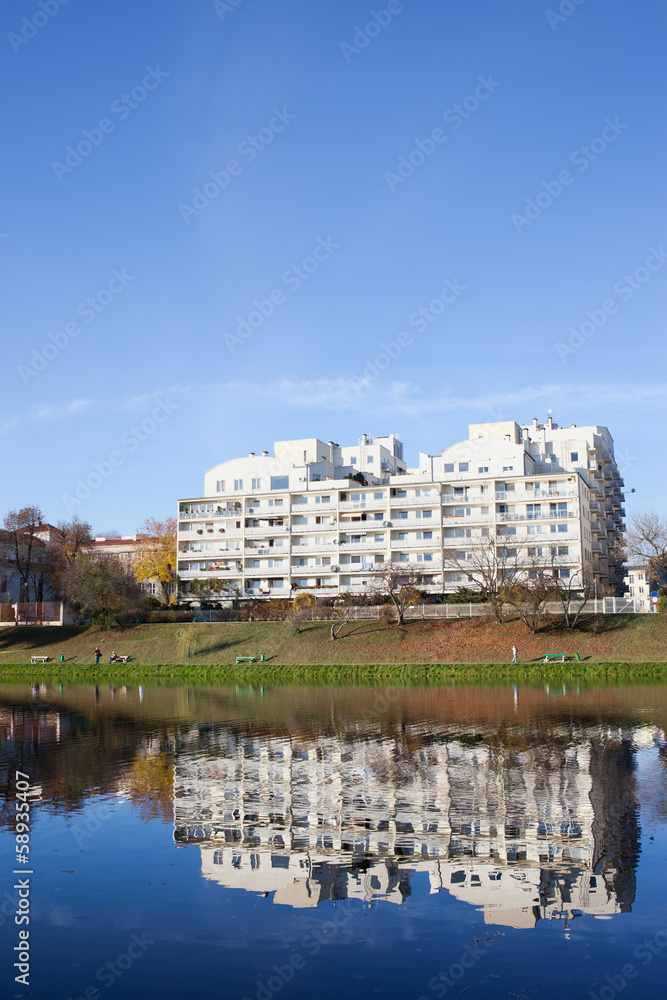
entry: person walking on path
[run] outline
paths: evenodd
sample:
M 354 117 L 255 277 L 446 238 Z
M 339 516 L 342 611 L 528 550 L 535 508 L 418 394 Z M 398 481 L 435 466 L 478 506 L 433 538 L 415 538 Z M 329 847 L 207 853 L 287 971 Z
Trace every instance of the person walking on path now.
M 98 665 L 100 663 L 101 653 L 101 649 L 97 646 L 94 651 L 95 661 L 95 665 Z
M 518 663 L 518 650 L 515 644 L 512 648 L 512 663 Z

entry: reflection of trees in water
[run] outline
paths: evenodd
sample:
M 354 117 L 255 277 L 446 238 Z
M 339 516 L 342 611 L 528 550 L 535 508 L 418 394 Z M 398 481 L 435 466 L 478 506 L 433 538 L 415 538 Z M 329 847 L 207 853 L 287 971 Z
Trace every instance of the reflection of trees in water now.
M 173 809 L 173 762 L 170 748 L 173 737 L 170 727 L 153 723 L 138 725 L 136 720 L 130 718 L 88 715 L 57 710 L 52 706 L 38 701 L 28 705 L 19 705 L 0 709 L 0 725 L 7 734 L 0 755 L 0 782 L 3 792 L 0 822 L 3 826 L 13 825 L 15 816 L 13 807 L 16 769 L 29 774 L 32 785 L 42 787 L 42 799 L 33 807 L 55 813 L 68 813 L 82 809 L 90 796 L 122 792 L 139 807 L 142 817 L 171 820 Z
M 621 903 L 633 900 L 640 833 L 636 795 L 634 752 L 628 739 L 612 737 L 603 711 L 594 712 L 588 704 L 579 715 L 571 711 L 549 720 L 544 714 L 516 719 L 508 710 L 504 718 L 489 720 L 493 704 L 492 694 L 483 694 L 479 705 L 469 691 L 463 701 L 471 717 L 445 722 L 435 719 L 433 703 L 449 705 L 439 694 L 407 693 L 373 718 L 355 721 L 351 707 L 332 716 L 329 696 L 326 717 L 304 711 L 298 697 L 308 704 L 309 692 L 291 693 L 292 705 L 287 705 L 285 692 L 279 693 L 280 711 L 289 711 L 295 729 L 271 721 L 270 698 L 263 702 L 264 721 L 240 719 L 226 723 L 153 718 L 142 715 L 135 703 L 117 701 L 103 710 L 67 711 L 45 698 L 0 709 L 3 728 L 12 735 L 3 744 L 1 781 L 4 789 L 2 823 L 13 822 L 12 775 L 19 763 L 43 789 L 44 808 L 61 813 L 82 808 L 88 795 L 122 792 L 137 806 L 143 818 L 171 819 L 173 807 L 173 762 L 180 753 L 204 753 L 213 764 L 221 752 L 221 733 L 231 749 L 245 747 L 250 755 L 255 743 L 278 737 L 295 741 L 314 750 L 324 734 L 340 743 L 342 761 L 351 760 L 355 745 L 365 744 L 367 764 L 378 781 L 397 790 L 409 790 L 418 780 L 426 787 L 438 765 L 437 749 L 444 743 L 455 744 L 470 753 L 456 766 L 452 826 L 461 837 L 466 837 L 481 795 L 492 810 L 500 808 L 494 784 L 470 784 L 470 769 L 481 771 L 476 753 L 491 760 L 508 801 L 519 800 L 523 789 L 524 755 L 531 755 L 535 795 L 547 799 L 554 789 L 567 793 L 569 774 L 565 750 L 575 742 L 590 741 L 596 871 L 608 881 L 614 869 L 613 885 Z M 358 775 L 359 805 L 363 812 L 365 775 Z M 655 793 L 656 806 L 665 817 L 665 798 Z M 178 696 L 190 711 L 190 698 L 183 689 Z M 506 838 L 519 834 L 511 825 L 503 829 Z M 390 754 L 379 751 L 381 744 L 389 744 Z M 475 723 L 474 705 L 482 722 Z

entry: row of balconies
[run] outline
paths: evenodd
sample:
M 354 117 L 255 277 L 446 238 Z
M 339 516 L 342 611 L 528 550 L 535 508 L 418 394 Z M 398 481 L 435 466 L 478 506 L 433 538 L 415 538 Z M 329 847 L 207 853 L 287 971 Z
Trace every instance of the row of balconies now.
M 531 490 L 469 491 L 459 494 L 434 492 L 432 495 L 393 497 L 360 501 L 337 501 L 335 494 L 329 503 L 318 503 L 311 501 L 306 504 L 288 503 L 285 508 L 265 507 L 263 503 L 247 501 L 245 505 L 212 508 L 204 512 L 198 511 L 192 512 L 180 511 L 177 518 L 184 520 L 198 519 L 204 521 L 225 518 L 244 517 L 260 513 L 266 517 L 277 517 L 303 513 L 314 513 L 325 514 L 330 510 L 335 511 L 370 510 L 383 508 L 418 507 L 435 507 L 441 504 L 463 503 L 472 504 L 481 504 L 493 502 L 531 501 L 559 497 L 577 497 L 577 490 L 572 488 L 560 488 L 551 490 Z

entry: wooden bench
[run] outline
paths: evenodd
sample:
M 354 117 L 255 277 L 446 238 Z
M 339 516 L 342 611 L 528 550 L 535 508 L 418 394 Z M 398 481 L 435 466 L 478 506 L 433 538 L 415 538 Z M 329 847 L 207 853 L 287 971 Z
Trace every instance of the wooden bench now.
M 130 657 L 129 655 L 116 655 L 114 658 L 113 662 L 117 662 L 126 663 L 129 661 Z
M 49 661 L 49 656 L 32 655 L 31 658 L 31 664 L 38 663 L 45 663 Z
M 264 652 L 261 652 L 259 657 L 255 656 L 236 656 L 236 663 L 248 662 L 252 663 L 257 662 L 258 658 L 261 662 L 265 662 L 266 657 Z
M 566 662 L 569 654 L 559 653 L 545 653 L 542 662 L 545 663 L 552 661 L 560 660 L 562 662 Z M 578 653 L 574 653 L 574 660 L 580 661 L 580 657 Z
M 192 619 L 193 623 L 210 623 L 208 618 L 204 617 L 195 617 Z

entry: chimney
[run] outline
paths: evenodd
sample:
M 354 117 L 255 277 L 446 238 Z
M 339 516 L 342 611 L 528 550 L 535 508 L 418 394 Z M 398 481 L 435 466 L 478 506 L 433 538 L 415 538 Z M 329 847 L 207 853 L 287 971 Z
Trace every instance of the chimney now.
M 267 450 L 263 450 L 261 453 L 262 457 L 267 457 L 269 456 L 269 452 Z
M 254 457 L 255 455 L 256 454 L 252 451 L 251 451 L 248 453 L 249 457 Z
M 538 429 L 538 421 L 536 417 L 533 417 L 533 429 L 536 430 Z

